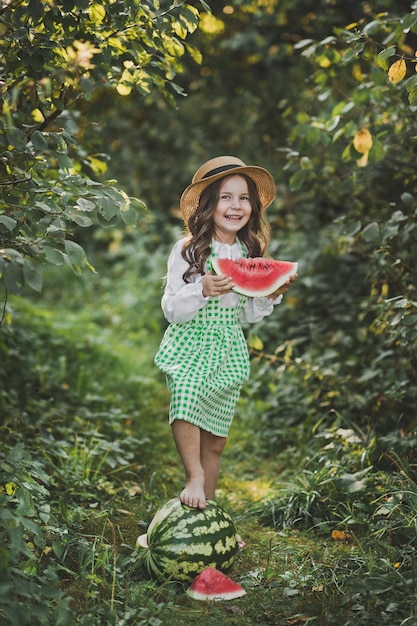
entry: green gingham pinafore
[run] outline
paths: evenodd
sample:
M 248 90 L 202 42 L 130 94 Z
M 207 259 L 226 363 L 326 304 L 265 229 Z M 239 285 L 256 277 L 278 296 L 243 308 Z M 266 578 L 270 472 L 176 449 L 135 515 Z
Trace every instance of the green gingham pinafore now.
M 195 317 L 187 322 L 170 324 L 167 329 L 155 358 L 155 363 L 166 375 L 171 398 L 169 413 L 170 424 L 176 419 L 182 419 L 218 436 L 227 437 L 233 419 L 235 408 L 242 386 L 249 376 L 250 366 L 247 344 L 240 323 L 240 319 L 247 297 L 241 296 L 236 307 L 224 308 L 220 306 L 220 298 L 210 298 L 206 307 L 200 309 Z M 208 270 L 212 266 L 209 259 Z

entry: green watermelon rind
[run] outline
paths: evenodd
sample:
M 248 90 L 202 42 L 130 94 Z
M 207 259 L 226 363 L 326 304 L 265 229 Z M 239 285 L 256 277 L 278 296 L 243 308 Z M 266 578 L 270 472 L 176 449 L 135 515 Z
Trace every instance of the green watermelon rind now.
M 212 267 L 216 274 L 224 274 L 231 277 L 235 284 L 232 290 L 238 293 L 250 297 L 263 297 L 268 296 L 276 291 L 289 280 L 291 276 L 297 273 L 298 267 L 298 263 L 294 262 L 275 260 L 264 257 L 231 259 L 216 257 L 212 257 Z
M 213 567 L 225 573 L 230 571 L 239 549 L 237 535 L 232 519 L 229 514 L 213 501 L 207 501 L 206 509 L 194 509 L 181 504 L 179 498 L 174 498 L 158 510 L 148 528 L 147 535 L 148 548 L 143 555 L 143 561 L 145 568 L 151 577 L 158 579 L 169 579 L 183 581 L 189 581 L 206 568 Z

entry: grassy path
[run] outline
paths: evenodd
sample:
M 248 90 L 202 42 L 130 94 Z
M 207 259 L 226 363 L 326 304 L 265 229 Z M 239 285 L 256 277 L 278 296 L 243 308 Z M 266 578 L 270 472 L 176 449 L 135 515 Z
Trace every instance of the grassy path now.
M 302 494 L 302 506 L 317 505 L 326 513 L 326 485 L 332 486 L 333 504 L 348 502 L 349 492 L 335 493 L 331 474 L 325 474 L 335 461 L 329 447 L 310 472 L 311 484 L 306 484 L 301 449 L 284 448 L 273 455 L 267 455 L 257 434 L 258 425 L 247 399 L 240 405 L 223 458 L 217 500 L 231 515 L 246 544 L 229 576 L 246 588 L 247 595 L 232 602 L 208 603 L 189 600 L 182 585 L 170 582 L 159 585 L 147 578 L 134 548 L 137 536 L 145 531 L 158 507 L 180 492 L 183 482 L 182 468 L 176 453 L 167 421 L 168 397 L 165 382 L 151 362 L 159 334 L 144 328 L 135 333 L 135 316 L 127 328 L 112 327 L 109 321 L 118 317 L 96 306 L 85 311 L 40 310 L 22 300 L 14 306 L 15 325 L 9 338 L 15 354 L 21 358 L 24 368 L 11 361 L 7 413 L 2 429 L 1 463 L 6 472 L 0 487 L 16 489 L 0 528 L 12 564 L 7 604 L 12 616 L 19 603 L 19 626 L 133 626 L 185 626 L 191 622 L 197 626 L 282 626 L 308 624 L 315 626 L 415 626 L 417 622 L 417 577 L 413 548 L 414 508 L 404 515 L 406 500 L 399 500 L 396 535 L 387 535 L 384 525 L 376 525 L 368 504 L 375 499 L 377 483 L 363 483 L 367 489 L 353 493 L 351 510 L 358 533 L 334 538 L 330 529 L 299 530 L 261 525 L 261 511 L 285 489 L 290 500 L 296 479 Z M 404 490 L 411 504 L 417 501 L 415 483 L 407 479 Z M 66 612 L 52 598 L 58 587 L 66 595 L 61 604 L 70 606 Z M 41 614 L 48 611 L 54 618 L 35 621 L 34 608 Z M 14 511 L 16 524 L 12 535 L 8 530 Z M 9 474 L 7 458 L 14 458 L 13 472 Z M 368 538 L 362 528 L 372 528 L 373 535 Z M 26 584 L 34 574 L 39 585 Z M 382 503 L 396 502 L 388 494 Z M 13 619 L 6 626 L 18 626 Z
M 282 532 L 260 524 L 255 513 L 265 500 L 274 493 L 276 482 L 286 461 L 286 453 L 273 459 L 257 456 L 252 433 L 236 418 L 224 455 L 217 500 L 232 516 L 238 531 L 247 543 L 229 576 L 245 588 L 247 595 L 237 600 L 221 603 L 207 603 L 190 600 L 184 593 L 186 587 L 173 583 L 158 586 L 147 580 L 143 571 L 131 590 L 132 594 L 139 593 L 140 602 L 147 604 L 150 597 L 156 618 L 173 626 L 181 626 L 191 622 L 205 626 L 234 625 L 265 625 L 313 624 L 317 626 L 335 626 L 335 609 L 339 618 L 343 613 L 339 604 L 342 598 L 334 578 L 334 567 L 355 549 L 351 544 L 337 543 L 330 537 L 320 539 L 312 532 Z M 178 492 L 182 485 L 182 470 L 165 418 L 159 422 L 159 427 L 152 444 L 155 448 L 154 465 L 147 469 L 153 477 L 151 487 L 154 491 L 152 505 L 144 515 L 142 508 L 133 506 L 134 519 L 141 515 L 150 521 L 151 511 Z M 138 527 L 133 523 L 131 541 Z

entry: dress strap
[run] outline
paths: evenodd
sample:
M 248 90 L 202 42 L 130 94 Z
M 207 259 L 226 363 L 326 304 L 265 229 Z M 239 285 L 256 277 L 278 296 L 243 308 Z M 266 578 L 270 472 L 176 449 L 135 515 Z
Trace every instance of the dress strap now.
M 239 238 L 236 239 L 236 240 L 240 250 L 242 257 L 245 258 L 247 257 L 247 251 L 245 247 L 241 242 Z

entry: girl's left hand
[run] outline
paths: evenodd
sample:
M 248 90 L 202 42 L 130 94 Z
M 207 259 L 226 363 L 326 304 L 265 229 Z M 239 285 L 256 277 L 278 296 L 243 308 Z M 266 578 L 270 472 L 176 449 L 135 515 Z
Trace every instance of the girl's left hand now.
M 273 293 L 268 296 L 266 296 L 270 299 L 274 300 L 280 295 L 282 295 L 286 293 L 298 276 L 298 274 L 295 274 L 290 277 L 290 279 L 277 290 Z

